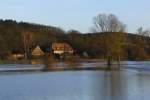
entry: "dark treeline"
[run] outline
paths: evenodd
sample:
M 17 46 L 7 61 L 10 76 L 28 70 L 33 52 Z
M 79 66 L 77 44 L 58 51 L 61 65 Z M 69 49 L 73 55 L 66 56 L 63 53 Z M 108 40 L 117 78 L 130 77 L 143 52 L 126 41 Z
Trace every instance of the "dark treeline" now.
M 76 54 L 80 55 L 82 57 L 85 51 L 89 58 L 102 58 L 102 59 L 106 58 L 106 55 L 114 57 L 117 55 L 121 58 L 123 59 L 134 60 L 140 60 L 149 59 L 150 57 L 150 48 L 149 46 L 150 42 L 149 37 L 142 35 L 133 34 L 129 34 L 124 32 L 113 32 L 115 31 L 109 32 L 104 32 L 84 33 L 84 34 L 79 32 L 75 30 L 71 30 L 67 32 L 66 32 L 62 29 L 58 27 L 48 26 L 31 23 L 22 22 L 18 22 L 11 20 L 0 20 L 0 52 L 1 58 L 5 59 L 10 55 L 15 52 L 20 52 L 24 53 L 25 52 L 25 48 L 29 48 L 29 52 L 38 45 L 44 50 L 51 47 L 52 42 L 66 42 L 71 45 L 73 49 L 74 49 Z M 119 39 L 123 37 L 115 37 L 115 36 L 124 35 L 125 39 Z M 123 46 L 123 50 L 119 49 Z M 117 42 L 120 41 L 122 42 Z
M 28 43 L 30 50 L 37 45 L 39 45 L 43 47 L 50 47 L 50 44 L 53 42 L 57 41 L 61 41 L 65 33 L 62 29 L 57 27 L 47 26 L 36 24 L 29 23 L 23 22 L 18 22 L 11 20 L 0 20 L 0 53 L 1 57 L 6 57 L 12 53 L 15 52 L 24 52 L 24 36 L 25 37 L 28 37 L 22 34 L 27 33 L 29 33 L 30 37 L 29 35 Z M 25 39 L 27 40 L 26 38 Z
M 67 42 L 73 46 L 73 47 L 77 52 L 79 54 L 82 56 L 84 52 L 87 52 L 88 55 L 93 58 L 100 58 L 105 59 L 106 57 L 106 50 L 107 46 L 108 46 L 115 49 L 116 53 L 114 53 L 114 56 L 117 56 L 117 53 L 120 48 L 117 47 L 117 44 L 113 45 L 115 41 L 119 41 L 115 39 L 115 37 L 110 38 L 113 40 L 110 40 L 109 36 L 115 34 L 124 34 L 126 36 L 126 40 L 121 43 L 121 46 L 122 44 L 124 50 L 120 52 L 120 54 L 118 55 L 122 56 L 121 58 L 125 60 L 145 60 L 150 58 L 150 42 L 150 38 L 146 36 L 143 36 L 131 33 L 114 32 L 96 33 L 91 33 L 83 34 L 73 31 L 75 32 L 71 32 L 67 34 L 66 35 L 66 42 Z M 108 39 L 108 44 L 105 43 L 106 39 Z

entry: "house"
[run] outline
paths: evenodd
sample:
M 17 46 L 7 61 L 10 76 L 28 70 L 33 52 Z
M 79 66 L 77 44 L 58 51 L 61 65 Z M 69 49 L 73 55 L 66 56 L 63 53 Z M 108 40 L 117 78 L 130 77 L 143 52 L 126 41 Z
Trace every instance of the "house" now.
M 60 55 L 65 53 L 72 54 L 74 53 L 72 52 L 74 52 L 72 48 L 69 44 L 65 43 L 52 43 L 52 49 L 54 54 L 59 54 Z
M 41 46 L 37 46 L 34 50 L 33 48 L 32 55 L 33 56 L 44 56 L 44 53 L 40 47 Z

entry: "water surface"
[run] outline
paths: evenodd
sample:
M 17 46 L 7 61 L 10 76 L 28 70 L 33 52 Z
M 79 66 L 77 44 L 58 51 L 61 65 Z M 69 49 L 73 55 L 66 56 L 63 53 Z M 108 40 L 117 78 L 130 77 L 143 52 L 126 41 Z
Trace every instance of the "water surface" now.
M 123 69 L 120 71 L 76 71 L 54 72 L 46 72 L 26 73 L 22 73 L 0 74 L 0 100 L 149 100 L 150 96 L 150 72 L 148 71 L 132 69 Z M 134 65 L 136 64 L 132 64 L 130 65 Z M 147 68 L 149 67 L 147 64 Z

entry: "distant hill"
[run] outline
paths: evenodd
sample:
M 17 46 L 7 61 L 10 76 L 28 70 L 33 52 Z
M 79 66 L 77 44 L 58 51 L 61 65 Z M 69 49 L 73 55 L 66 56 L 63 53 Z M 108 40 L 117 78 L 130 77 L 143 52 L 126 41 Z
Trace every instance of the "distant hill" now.
M 13 20 L 0 20 L 0 46 L 1 54 L 7 54 L 14 50 L 21 51 L 23 50 L 22 36 L 22 32 L 24 31 L 32 33 L 31 36 L 32 34 L 31 44 L 31 48 L 37 45 L 44 46 L 49 46 L 51 42 L 58 41 L 62 40 L 61 39 L 61 37 L 63 37 L 65 33 L 61 28 L 57 27 L 43 25 L 31 23 L 23 22 L 17 22 Z
M 76 53 L 82 56 L 83 52 L 87 52 L 90 57 L 94 57 L 103 58 L 104 56 L 103 50 L 104 52 L 103 45 L 104 47 L 103 40 L 103 36 L 108 36 L 106 35 L 110 33 L 85 33 L 83 34 L 79 32 L 74 30 L 74 31 L 65 32 L 64 30 L 58 27 L 42 25 L 33 23 L 23 22 L 17 22 L 13 20 L 0 20 L 0 55 L 5 57 L 13 52 L 24 52 L 23 41 L 22 37 L 22 33 L 23 31 L 30 32 L 31 37 L 30 44 L 30 51 L 38 45 L 43 49 L 51 48 L 50 47 L 51 43 L 54 42 L 66 42 L 70 44 L 74 49 Z M 126 43 L 127 47 L 126 51 L 127 55 L 127 58 L 133 59 L 136 58 L 137 53 L 136 55 L 135 51 L 137 47 L 137 37 L 142 37 L 140 36 L 135 34 L 129 33 L 127 33 L 127 41 Z M 150 44 L 150 40 L 149 37 L 143 37 L 144 39 L 148 44 L 149 45 Z M 149 47 L 144 51 L 150 51 Z M 148 56 L 150 53 L 148 52 L 147 53 Z M 128 57 L 131 56 L 133 57 Z

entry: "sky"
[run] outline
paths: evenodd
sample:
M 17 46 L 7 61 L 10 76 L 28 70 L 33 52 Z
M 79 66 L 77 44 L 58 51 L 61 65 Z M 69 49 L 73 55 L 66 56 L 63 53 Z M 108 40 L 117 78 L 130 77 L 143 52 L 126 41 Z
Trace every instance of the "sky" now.
M 150 6 L 150 0 L 1 0 L 0 3 L 0 19 L 13 19 L 13 20 L 29 22 L 34 23 L 48 25 L 59 27 L 67 31 L 71 29 L 74 29 L 84 33 L 89 32 L 90 32 L 92 27 L 93 27 L 93 17 L 94 17 L 101 13 L 111 14 L 115 14 L 119 19 L 121 21 L 127 26 L 127 31 L 130 32 L 135 32 L 137 28 L 141 26 L 145 28 L 146 29 L 150 28 L 150 12 L 149 14 Z

